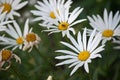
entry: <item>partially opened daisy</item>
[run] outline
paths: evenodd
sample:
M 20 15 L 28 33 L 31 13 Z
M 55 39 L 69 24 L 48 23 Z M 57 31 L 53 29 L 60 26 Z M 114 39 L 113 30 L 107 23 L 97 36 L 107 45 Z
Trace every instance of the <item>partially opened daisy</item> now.
M 6 12 L 2 12 L 3 8 L 4 7 L 0 8 L 0 31 L 4 31 L 6 28 L 6 24 L 11 23 L 13 21 L 9 21 L 5 20 Z
M 80 32 L 78 32 L 77 39 L 76 41 L 72 36 L 69 38 L 71 42 L 71 44 L 66 42 L 61 42 L 61 43 L 71 49 L 72 50 L 56 50 L 56 52 L 64 53 L 65 55 L 54 57 L 57 59 L 62 60 L 66 60 L 55 65 L 58 66 L 68 64 L 70 64 L 69 68 L 73 67 L 74 65 L 74 67 L 70 75 L 71 75 L 80 67 L 84 66 L 85 71 L 88 73 L 89 73 L 89 70 L 88 63 L 91 63 L 91 60 L 96 58 L 99 57 L 101 58 L 101 55 L 98 53 L 104 50 L 104 45 L 99 45 L 101 41 L 102 37 L 101 39 L 101 34 L 99 33 L 96 34 L 96 30 L 93 31 L 90 36 L 88 40 L 87 38 L 86 33 L 86 28 L 85 28 L 82 36 Z
M 107 10 L 106 9 L 104 10 L 103 19 L 99 16 L 101 15 L 94 16 L 96 15 L 94 15 L 91 17 L 88 16 L 88 18 L 90 22 L 91 27 L 95 29 L 102 34 L 103 39 L 103 43 L 107 41 L 108 40 L 115 39 L 112 37 L 116 36 L 120 36 L 120 25 L 117 24 L 120 22 L 120 15 L 118 10 L 114 16 L 113 17 L 113 12 L 112 11 L 108 14 Z
M 32 28 L 29 28 L 29 19 L 27 19 L 25 23 L 24 32 L 23 37 L 24 35 L 24 45 L 23 50 L 25 50 L 29 49 L 28 52 L 30 52 L 32 50 L 33 46 L 38 47 L 38 45 L 41 40 L 40 38 L 36 33 L 32 32 Z
M 54 12 L 57 18 L 58 18 L 58 22 L 54 22 L 54 24 L 51 20 L 51 23 L 53 23 L 53 25 L 45 25 L 50 27 L 50 29 L 46 30 L 42 30 L 44 31 L 51 32 L 49 34 L 55 33 L 62 32 L 62 34 L 63 38 L 66 34 L 68 38 L 69 36 L 70 38 L 70 30 L 74 35 L 75 33 L 74 27 L 73 29 L 72 26 L 74 26 L 74 25 L 82 22 L 86 20 L 87 19 L 84 19 L 76 20 L 79 15 L 83 10 L 84 9 L 79 7 L 75 8 L 72 12 L 69 12 L 70 7 L 69 9 L 69 7 L 65 8 L 64 6 L 60 6 L 58 9 L 59 13 L 56 11 Z
M 24 7 L 28 2 L 29 1 L 25 1 L 21 3 L 20 4 L 21 0 L 0 0 L 0 7 L 4 7 L 5 8 L 1 11 L 3 12 L 7 12 L 6 17 L 6 19 L 10 19 L 8 18 L 13 19 L 14 19 L 14 16 L 16 16 L 20 17 L 20 15 L 17 11 Z
M 15 54 L 11 51 L 6 49 L 2 49 L 0 52 L 0 70 L 7 70 L 11 65 L 11 59 L 15 58 L 17 60 L 15 61 L 21 63 L 21 59 Z M 9 64 L 5 67 L 3 67 L 5 63 L 7 63 Z
M 61 4 L 62 5 L 66 7 L 70 7 L 70 4 L 73 2 L 70 0 L 66 0 L 68 1 L 62 0 L 43 0 L 43 2 L 38 1 L 37 4 L 36 6 L 35 4 L 35 8 L 39 10 L 31 10 L 31 11 L 33 14 L 34 15 L 38 17 L 33 20 L 36 21 L 41 21 L 42 19 L 43 23 L 44 24 L 48 24 L 50 19 L 51 21 L 56 22 L 57 20 L 56 15 L 55 17 L 54 8 L 59 14 L 58 8 Z

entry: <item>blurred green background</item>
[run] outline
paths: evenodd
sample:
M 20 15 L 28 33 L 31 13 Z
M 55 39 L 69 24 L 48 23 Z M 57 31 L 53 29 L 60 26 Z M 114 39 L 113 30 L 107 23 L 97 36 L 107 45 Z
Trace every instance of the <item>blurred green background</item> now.
M 37 21 L 36 23 L 35 23 L 30 23 L 30 27 L 33 27 L 33 31 L 36 33 L 40 36 L 42 40 L 39 45 L 39 47 L 38 49 L 34 48 L 33 49 L 30 53 L 21 51 L 19 50 L 15 50 L 14 53 L 16 53 L 21 58 L 22 62 L 21 64 L 16 63 L 14 59 L 12 62 L 12 66 L 7 70 L 5 71 L 0 71 L 0 80 L 46 80 L 49 75 L 53 76 L 53 80 L 120 80 L 120 50 L 114 50 L 113 47 L 118 44 L 113 44 L 111 41 L 107 42 L 106 46 L 105 47 L 105 51 L 101 52 L 102 58 L 94 59 L 91 64 L 89 64 L 90 73 L 88 74 L 84 71 L 83 67 L 79 68 L 72 76 L 69 76 L 69 75 L 72 70 L 72 67 L 70 70 L 68 67 L 68 65 L 67 65 L 56 67 L 55 64 L 62 61 L 63 60 L 59 61 L 53 58 L 56 56 L 61 54 L 53 52 L 56 50 L 63 49 L 69 49 L 58 42 L 62 41 L 66 41 L 69 42 L 69 41 L 66 37 L 62 38 L 61 33 L 54 34 L 48 35 L 48 33 L 42 32 L 40 32 L 46 28 L 44 28 L 39 26 Z M 102 16 L 104 8 L 107 8 L 108 11 L 113 11 L 113 13 L 118 12 L 116 11 L 120 10 L 120 0 L 73 0 L 73 3 L 71 9 L 72 10 L 75 8 L 79 6 L 84 8 L 84 10 L 80 15 L 78 18 L 87 18 L 88 14 L 90 16 L 94 14 L 94 15 L 99 14 Z M 28 18 L 32 19 L 36 17 L 31 14 L 30 15 L 30 10 L 35 10 L 34 6 L 36 2 L 36 0 L 28 0 L 29 2 L 29 4 L 19 11 L 21 13 L 21 17 L 19 18 L 17 17 L 15 18 L 21 27 L 22 28 L 23 28 L 25 20 Z M 90 28 L 89 22 L 87 21 L 80 24 L 74 26 L 76 32 L 81 31 L 81 28 L 86 27 Z M 21 0 L 24 1 L 28 1 L 26 0 Z M 40 1 L 42 0 L 38 0 Z

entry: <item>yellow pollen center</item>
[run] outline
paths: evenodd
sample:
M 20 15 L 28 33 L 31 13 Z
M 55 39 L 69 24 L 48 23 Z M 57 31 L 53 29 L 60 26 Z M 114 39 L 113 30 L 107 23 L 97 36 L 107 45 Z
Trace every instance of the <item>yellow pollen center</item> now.
M 4 7 L 3 11 L 1 12 L 6 12 L 6 10 L 8 14 L 10 12 L 12 8 L 10 4 L 6 3 L 2 4 L 1 3 L 0 7 Z
M 112 37 L 114 33 L 113 30 L 111 30 L 107 29 L 109 30 L 105 30 L 102 32 L 102 36 L 105 37 Z
M 30 33 L 26 35 L 26 39 L 28 42 L 32 42 L 36 40 L 36 35 L 34 33 Z
M 67 30 L 69 25 L 70 24 L 66 22 L 62 22 L 58 25 L 58 29 L 61 30 Z
M 79 53 L 78 58 L 78 59 L 82 61 L 86 61 L 90 56 L 90 53 L 87 51 L 83 51 Z
M 3 61 L 8 60 L 11 56 L 12 54 L 10 50 L 2 50 L 2 59 Z
M 54 19 L 56 18 L 55 14 L 53 13 L 55 12 L 50 12 L 49 16 Z
M 23 42 L 24 42 L 22 37 L 18 37 L 20 38 L 16 39 L 17 44 L 23 44 Z

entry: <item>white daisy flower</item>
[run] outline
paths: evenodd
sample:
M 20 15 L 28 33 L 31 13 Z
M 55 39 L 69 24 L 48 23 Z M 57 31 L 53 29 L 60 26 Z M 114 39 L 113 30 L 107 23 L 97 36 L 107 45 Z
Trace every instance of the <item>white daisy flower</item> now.
M 72 26 L 74 26 L 74 25 L 82 22 L 86 20 L 87 19 L 84 19 L 76 20 L 79 15 L 83 10 L 83 8 L 78 7 L 74 9 L 70 14 L 69 10 L 70 8 L 69 7 L 65 8 L 64 6 L 60 6 L 58 9 L 59 13 L 56 11 L 54 12 L 57 18 L 58 18 L 58 22 L 55 22 L 49 21 L 54 24 L 52 25 L 45 25 L 50 27 L 51 28 L 47 30 L 43 30 L 43 31 L 50 32 L 49 34 L 55 33 L 62 32 L 62 34 L 63 38 L 66 34 L 69 39 L 70 35 L 70 30 L 74 35 L 75 33 L 74 27 L 73 29 Z
M 103 39 L 103 43 L 104 43 L 108 40 L 115 39 L 112 37 L 116 36 L 120 36 L 120 25 L 117 24 L 120 22 L 120 15 L 118 10 L 114 16 L 113 17 L 113 12 L 112 11 L 108 14 L 107 10 L 106 9 L 104 10 L 103 19 L 99 16 L 101 15 L 94 16 L 96 15 L 94 15 L 91 17 L 88 16 L 88 18 L 90 22 L 90 25 L 93 26 L 91 27 L 95 29 L 102 34 Z
M 66 42 L 61 42 L 61 43 L 71 49 L 71 51 L 67 50 L 56 50 L 56 52 L 58 52 L 66 54 L 66 55 L 54 57 L 57 59 L 62 60 L 62 59 L 66 61 L 61 62 L 55 65 L 58 66 L 68 64 L 70 64 L 69 68 L 73 67 L 74 66 L 75 66 L 70 75 L 72 75 L 79 67 L 84 66 L 85 71 L 88 73 L 89 73 L 88 63 L 91 63 L 91 59 L 94 59 L 98 57 L 102 58 L 101 57 L 100 53 L 99 55 L 98 53 L 104 50 L 104 45 L 99 45 L 101 41 L 102 38 L 100 37 L 103 36 L 99 33 L 96 34 L 96 30 L 93 31 L 90 36 L 88 40 L 86 34 L 86 28 L 85 28 L 82 36 L 80 32 L 78 32 L 77 39 L 76 41 L 72 36 L 69 38 L 72 44 L 70 44 Z
M 8 48 L 13 47 L 13 51 L 14 50 L 19 47 L 19 49 L 22 49 L 22 46 L 24 42 L 23 34 L 22 33 L 20 27 L 15 20 L 13 23 L 13 25 L 8 24 L 8 27 L 5 31 L 10 37 L 1 36 L 0 39 L 0 43 L 1 45 L 5 45 L 6 47 L 4 48 Z
M 0 44 L 2 45 L 6 45 L 5 49 L 6 48 L 14 47 L 13 48 L 12 50 L 14 50 L 19 47 L 19 49 L 23 49 L 24 50 L 29 49 L 29 51 L 31 51 L 34 45 L 35 46 L 37 47 L 37 46 L 40 41 L 40 37 L 36 34 L 32 32 L 32 28 L 29 29 L 29 24 L 28 26 L 29 20 L 26 20 L 24 27 L 24 30 L 23 35 L 19 25 L 14 21 L 13 24 L 13 26 L 9 24 L 8 25 L 8 29 L 5 30 L 8 35 L 12 37 L 11 38 L 9 37 L 1 36 L 0 39 Z
M 31 10 L 31 11 L 33 14 L 34 15 L 38 17 L 34 19 L 34 21 L 38 21 L 42 20 L 44 22 L 41 24 L 48 24 L 50 20 L 51 21 L 56 22 L 57 20 L 56 16 L 55 15 L 54 10 L 57 10 L 58 13 L 58 8 L 61 4 L 62 5 L 65 7 L 70 7 L 70 4 L 73 2 L 71 0 L 67 0 L 65 3 L 65 0 L 43 0 L 43 2 L 38 1 L 37 4 L 36 6 L 35 4 L 35 8 L 39 10 Z
M 15 18 L 12 16 L 16 16 L 20 17 L 20 14 L 16 11 L 19 10 L 25 6 L 28 2 L 29 1 L 25 1 L 21 3 L 20 4 L 21 0 L 0 0 L 0 7 L 4 7 L 3 11 L 1 12 L 7 12 L 6 17 L 6 19 L 10 19 L 8 18 L 13 19 Z
M 24 43 L 23 51 L 24 50 L 30 49 L 27 51 L 30 52 L 32 50 L 33 46 L 38 47 L 38 45 L 41 40 L 39 36 L 33 32 L 32 33 L 32 28 L 29 29 L 29 24 L 28 26 L 29 22 L 29 19 L 27 19 L 25 23 L 24 31 L 24 35 L 23 35 L 25 40 Z
M 15 58 L 17 60 L 15 61 L 21 63 L 21 59 L 15 54 L 11 51 L 10 50 L 2 49 L 0 52 L 0 70 L 7 70 L 11 65 L 11 59 Z M 9 66 L 3 67 L 6 62 L 10 64 L 7 65 Z
M 4 7 L 0 8 L 0 31 L 4 31 L 6 28 L 6 26 L 5 25 L 12 22 L 13 21 L 9 21 L 5 20 L 6 12 L 2 12 L 3 8 Z
M 116 38 L 118 39 L 116 40 L 115 40 L 112 42 L 118 44 L 118 46 L 115 46 L 114 49 L 120 49 L 120 36 Z

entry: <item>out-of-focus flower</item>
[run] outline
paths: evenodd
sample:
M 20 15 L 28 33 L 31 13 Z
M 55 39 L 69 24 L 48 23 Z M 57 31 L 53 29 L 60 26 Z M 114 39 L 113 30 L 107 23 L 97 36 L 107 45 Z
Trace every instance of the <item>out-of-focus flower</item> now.
M 33 21 L 33 18 L 31 12 L 30 12 L 26 10 L 26 11 L 22 13 L 22 16 L 18 19 L 19 23 L 24 23 L 27 17 L 28 18 L 29 18 L 31 25 Z
M 90 36 L 88 40 L 87 38 L 86 33 L 86 28 L 85 28 L 82 36 L 80 32 L 79 31 L 77 38 L 77 42 L 72 36 L 69 38 L 72 44 L 70 44 L 66 42 L 61 42 L 61 43 L 71 49 L 73 51 L 65 50 L 56 50 L 56 52 L 58 52 L 66 54 L 67 55 L 58 56 L 54 58 L 61 60 L 66 60 L 55 65 L 58 66 L 68 64 L 72 64 L 68 67 L 70 68 L 74 66 L 75 66 L 70 75 L 72 75 L 79 67 L 84 66 L 85 71 L 88 73 L 89 73 L 88 63 L 91 63 L 91 59 L 94 59 L 98 57 L 101 57 L 100 53 L 99 55 L 98 53 L 104 50 L 104 45 L 99 45 L 101 41 L 102 37 L 100 36 L 103 36 L 99 33 L 96 34 L 96 30 L 93 31 Z
M 59 14 L 59 12 L 58 8 L 62 5 L 65 7 L 70 7 L 70 4 L 73 2 L 71 0 L 67 0 L 65 3 L 65 0 L 43 0 L 43 2 L 38 1 L 37 4 L 36 6 L 35 4 L 35 8 L 39 10 L 31 10 L 31 11 L 33 14 L 34 15 L 38 17 L 33 20 L 36 21 L 41 21 L 42 19 L 43 23 L 41 24 L 52 24 L 48 22 L 50 21 L 57 22 L 57 19 L 55 14 L 54 11 L 55 9 Z
M 5 45 L 6 47 L 4 48 L 8 48 L 13 47 L 13 51 L 14 50 L 19 47 L 19 49 L 22 49 L 23 43 L 24 45 L 24 40 L 22 32 L 19 25 L 18 25 L 16 21 L 13 21 L 13 26 L 10 24 L 8 24 L 8 27 L 5 31 L 10 37 L 1 36 L 0 39 L 0 43 L 1 45 Z
M 52 76 L 50 76 L 52 75 L 48 76 L 47 80 L 52 80 Z
M 1 8 L 0 9 L 0 31 L 4 31 L 6 28 L 6 26 L 5 25 L 12 22 L 13 21 L 9 21 L 5 20 L 6 12 L 1 12 L 3 11 L 3 7 Z
M 32 6 L 36 4 L 37 0 L 29 0 L 28 4 Z
M 15 61 L 21 63 L 21 59 L 15 54 L 11 51 L 10 50 L 2 49 L 0 52 L 0 70 L 7 70 L 11 65 L 11 59 L 15 58 L 17 60 Z M 5 67 L 3 67 L 5 63 L 10 63 Z
M 0 7 L 4 7 L 3 8 L 2 12 L 6 12 L 6 19 L 10 19 L 8 18 L 13 19 L 14 19 L 14 16 L 16 16 L 20 17 L 20 14 L 16 11 L 19 10 L 23 7 L 29 2 L 27 1 L 25 1 L 21 3 L 20 4 L 21 0 L 1 0 L 0 3 Z
M 94 15 L 91 17 L 88 16 L 89 22 L 90 20 L 90 25 L 93 26 L 91 27 L 95 29 L 102 34 L 103 39 L 103 43 L 104 43 L 108 40 L 115 39 L 112 37 L 116 36 L 120 36 L 120 25 L 117 24 L 120 22 L 120 15 L 118 10 L 114 16 L 113 18 L 113 12 L 111 11 L 108 15 L 108 13 L 106 9 L 104 10 L 103 19 L 99 16 L 101 15 L 94 16 Z
M 29 19 L 27 19 L 25 24 L 24 31 L 24 36 L 23 34 L 24 38 L 24 41 L 25 39 L 24 44 L 23 50 L 25 50 L 29 49 L 29 52 L 32 50 L 33 46 L 38 47 L 38 45 L 41 40 L 39 36 L 33 32 L 32 33 L 32 28 L 29 29 L 29 24 L 28 26 L 29 22 Z
M 51 32 L 49 34 L 55 33 L 62 32 L 62 34 L 63 38 L 66 34 L 69 39 L 70 36 L 70 30 L 74 35 L 75 33 L 74 27 L 73 29 L 72 26 L 74 26 L 74 25 L 82 22 L 86 20 L 87 19 L 84 19 L 76 20 L 79 15 L 83 10 L 84 9 L 79 7 L 75 8 L 72 12 L 69 12 L 69 9 L 71 8 L 67 7 L 65 8 L 64 6 L 60 6 L 58 9 L 59 13 L 56 11 L 54 12 L 58 20 L 58 22 L 48 21 L 54 24 L 52 25 L 49 24 L 44 26 L 49 26 L 50 29 L 46 30 L 44 30 L 42 31 Z

